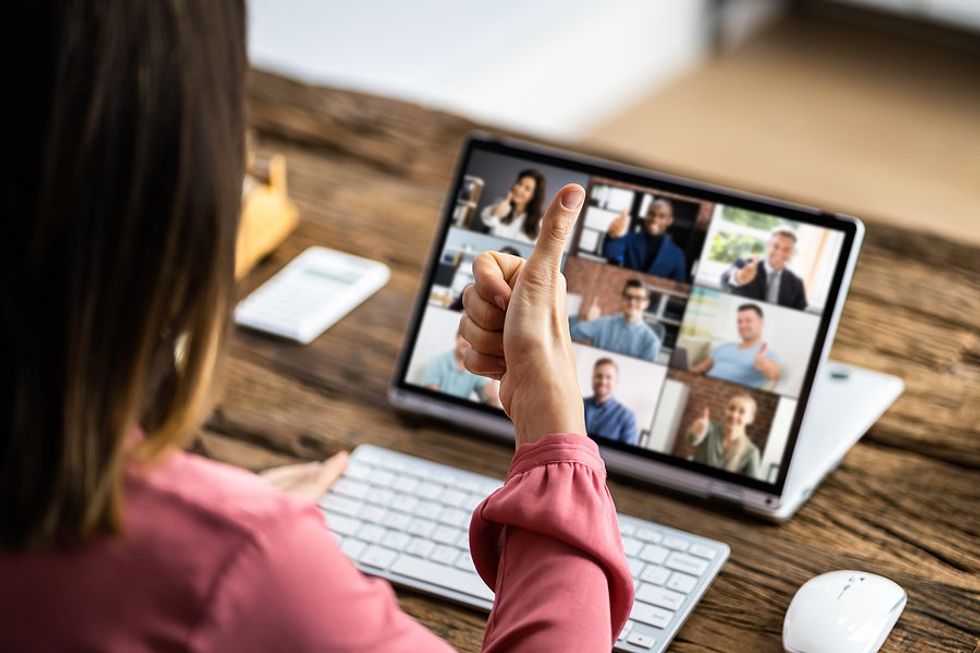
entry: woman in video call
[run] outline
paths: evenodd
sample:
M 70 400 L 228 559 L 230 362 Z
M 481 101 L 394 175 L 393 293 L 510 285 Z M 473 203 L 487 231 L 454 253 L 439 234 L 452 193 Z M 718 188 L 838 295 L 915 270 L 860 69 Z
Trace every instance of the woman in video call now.
M 705 407 L 702 413 L 691 425 L 687 433 L 687 442 L 695 447 L 694 461 L 732 472 L 759 478 L 760 470 L 760 453 L 758 447 L 751 441 L 746 432 L 746 428 L 754 422 L 757 406 L 755 400 L 747 394 L 735 394 L 729 400 L 721 423 L 712 420 L 710 409 Z
M 265 478 L 181 451 L 209 411 L 234 295 L 233 262 L 244 165 L 245 16 L 244 1 L 69 0 L 35 3 L 24 0 L 7 5 L 14 47 L 26 63 L 10 69 L 17 95 L 3 178 L 4 256 L 7 286 L 0 296 L 0 354 L 7 364 L 0 407 L 0 615 L 0 651 L 449 652 L 452 647 L 401 611 L 388 583 L 362 575 L 341 550 L 314 503 L 344 469 L 345 456 L 272 470 Z M 543 218 L 538 246 L 527 261 L 504 255 L 478 257 L 461 329 L 473 346 L 465 355 L 468 369 L 500 380 L 502 405 L 515 424 L 517 450 L 505 484 L 475 509 L 469 533 L 474 564 L 497 594 L 483 645 L 485 651 L 608 651 L 632 606 L 632 584 L 599 451 L 588 438 L 565 317 L 561 254 L 585 195 L 580 186 L 562 188 Z
M 527 243 L 534 243 L 539 235 L 547 184 L 542 174 L 535 169 L 527 169 L 520 172 L 506 197 L 484 208 L 481 214 L 482 221 L 489 229 L 489 233 L 496 237 L 509 239 Z

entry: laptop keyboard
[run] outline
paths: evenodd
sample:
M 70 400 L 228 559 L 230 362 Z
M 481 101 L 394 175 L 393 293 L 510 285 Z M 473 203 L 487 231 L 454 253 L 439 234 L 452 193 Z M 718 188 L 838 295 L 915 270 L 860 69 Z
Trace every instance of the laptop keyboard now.
M 452 600 L 461 604 L 487 611 L 492 607 L 493 593 L 475 571 L 468 547 L 468 527 L 474 507 L 503 483 L 494 479 L 375 446 L 361 445 L 354 450 L 344 475 L 318 503 L 331 530 L 339 537 L 341 548 L 363 572 L 383 578 L 397 585 Z M 614 650 L 635 653 L 663 652 L 717 574 L 730 552 L 726 544 L 629 516 L 619 515 L 621 535 L 635 587 L 635 600 L 629 621 L 617 639 Z

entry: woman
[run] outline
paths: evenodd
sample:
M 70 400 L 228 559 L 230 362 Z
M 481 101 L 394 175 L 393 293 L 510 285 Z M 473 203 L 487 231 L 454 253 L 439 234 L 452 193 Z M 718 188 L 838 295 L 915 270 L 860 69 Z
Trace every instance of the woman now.
M 163 2 L 155 0 L 69 0 L 35 3 L 25 1 L 6 7 L 23 65 L 10 70 L 18 94 L 3 189 L 5 291 L 0 294 L 0 354 L 5 362 L 0 422 L 0 651 L 449 651 L 449 646 L 401 612 L 387 583 L 363 576 L 342 553 L 310 498 L 320 496 L 343 467 L 343 455 L 326 463 L 272 470 L 266 480 L 180 451 L 208 409 L 233 296 L 233 254 L 243 171 L 245 20 L 242 0 Z M 581 187 L 568 186 L 542 222 L 542 247 L 527 261 L 501 255 L 479 257 L 461 329 L 472 345 L 465 355 L 468 369 L 500 380 L 502 404 L 516 423 L 518 449 L 506 484 L 477 507 L 471 525 L 471 547 L 478 570 L 497 593 L 484 644 L 485 650 L 608 650 L 631 607 L 632 587 L 600 458 L 587 439 L 564 316 L 559 254 L 584 197 Z
M 534 243 L 539 235 L 544 201 L 546 193 L 544 176 L 535 169 L 528 169 L 520 172 L 506 197 L 484 208 L 481 214 L 482 221 L 490 230 L 491 235 L 527 243 Z
M 696 447 L 694 460 L 707 465 L 760 479 L 760 453 L 758 448 L 749 438 L 746 432 L 747 427 L 753 423 L 757 407 L 755 400 L 747 394 L 736 394 L 730 398 L 726 408 L 724 424 L 711 421 L 709 408 L 705 407 L 701 416 L 693 422 L 687 434 L 687 442 Z

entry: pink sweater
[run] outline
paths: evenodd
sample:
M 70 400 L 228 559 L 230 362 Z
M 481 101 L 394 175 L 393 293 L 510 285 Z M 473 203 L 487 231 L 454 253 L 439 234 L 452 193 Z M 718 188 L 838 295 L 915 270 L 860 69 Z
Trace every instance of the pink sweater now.
M 301 652 L 405 652 L 452 651 L 449 645 L 401 611 L 388 583 L 362 575 L 341 551 L 316 507 L 284 496 L 250 473 L 176 451 L 149 470 L 130 469 L 127 475 L 124 535 L 91 543 L 72 553 L 0 554 L 0 651 L 95 651 L 118 652 L 164 651 Z M 496 594 L 484 641 L 483 651 L 608 651 L 630 612 L 633 586 L 621 545 L 613 501 L 605 485 L 605 468 L 592 441 L 577 435 L 551 435 L 517 450 L 505 485 L 477 506 L 469 532 L 475 567 Z

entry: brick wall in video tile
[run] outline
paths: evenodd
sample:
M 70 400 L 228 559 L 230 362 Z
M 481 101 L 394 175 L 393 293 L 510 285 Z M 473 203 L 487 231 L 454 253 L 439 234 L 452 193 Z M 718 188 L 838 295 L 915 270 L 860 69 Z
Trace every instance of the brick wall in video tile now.
M 675 440 L 673 454 L 679 457 L 687 458 L 694 455 L 693 447 L 688 445 L 684 436 L 693 422 L 701 416 L 705 407 L 709 408 L 711 421 L 722 423 L 730 397 L 737 394 L 748 394 L 755 400 L 757 407 L 754 422 L 746 429 L 750 439 L 758 446 L 760 451 L 764 451 L 780 396 L 775 394 L 709 378 L 705 376 L 672 368 L 668 373 L 668 378 L 685 383 L 689 389 L 688 399 L 682 415 L 680 432 Z

